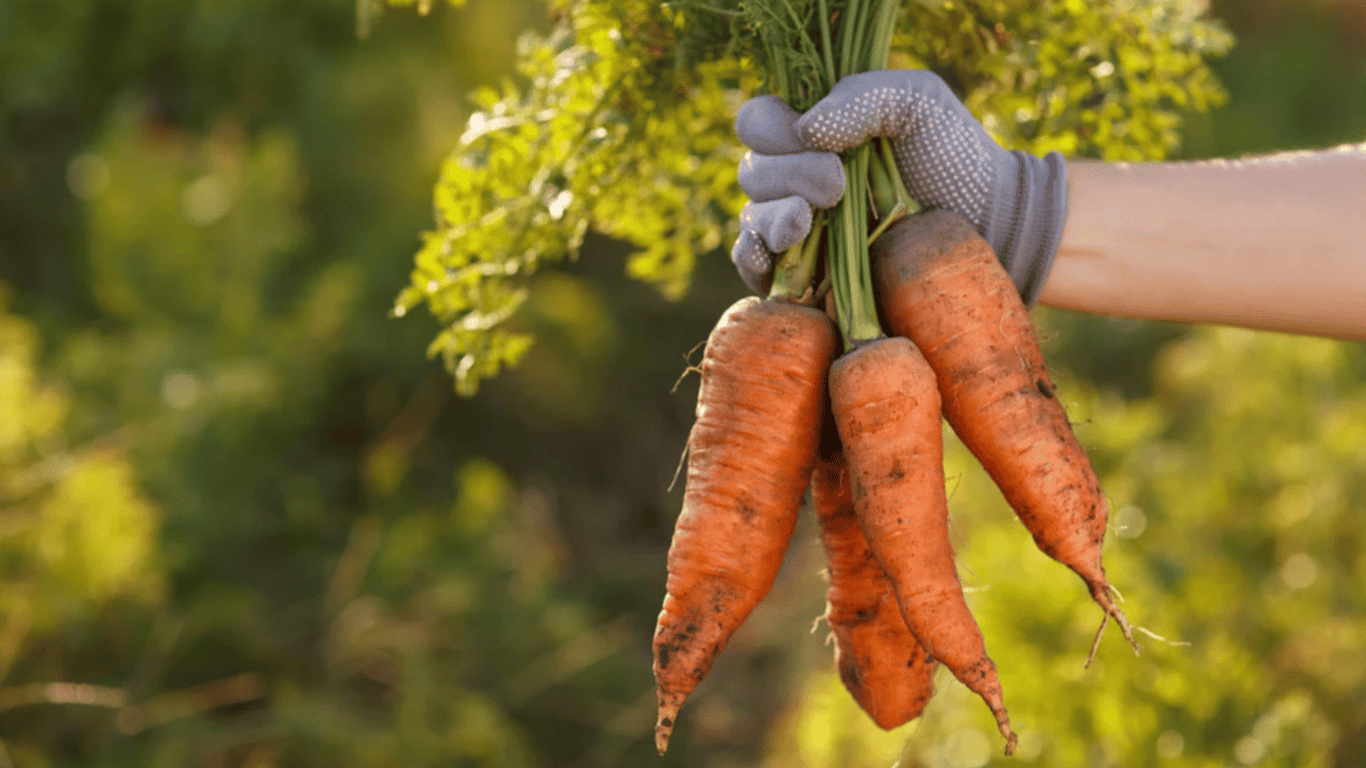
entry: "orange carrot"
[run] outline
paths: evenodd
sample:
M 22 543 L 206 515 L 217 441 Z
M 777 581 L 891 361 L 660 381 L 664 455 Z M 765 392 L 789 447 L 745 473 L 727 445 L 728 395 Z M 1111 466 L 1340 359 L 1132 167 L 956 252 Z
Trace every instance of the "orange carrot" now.
M 836 641 L 835 660 L 842 682 L 863 710 L 883 729 L 893 729 L 919 716 L 933 693 L 933 672 L 938 664 L 929 657 L 903 619 L 892 583 L 868 546 L 855 513 L 849 470 L 832 418 L 828 416 L 822 435 L 820 453 L 812 480 L 812 496 L 828 561 L 828 586 L 825 618 Z
M 709 670 L 714 659 L 772 585 L 793 532 L 797 514 L 814 465 L 825 392 L 825 376 L 834 353 L 837 333 L 828 318 L 820 311 L 779 300 L 748 297 L 729 307 L 709 336 L 702 364 L 696 419 L 688 441 L 689 453 L 684 503 L 669 552 L 667 590 L 654 639 L 658 708 L 655 745 L 664 753 L 680 707 Z
M 948 538 L 947 517 L 948 511 L 942 463 L 940 400 L 934 373 L 913 343 L 901 337 L 872 341 L 841 357 L 831 368 L 829 384 L 832 407 L 851 471 L 853 500 L 866 541 L 893 583 L 904 620 L 931 657 L 945 664 L 963 684 L 985 699 L 1006 742 L 1006 754 L 1013 753 L 1017 741 L 1010 724 L 994 663 L 987 654 L 983 637 L 964 599 Z
M 886 327 L 914 341 L 938 376 L 945 416 L 957 434 L 983 465 L 1044 553 L 1070 567 L 1085 581 L 1094 600 L 1118 623 L 1129 642 L 1134 643 L 1130 625 L 1113 601 L 1102 563 L 1102 546 L 1109 510 L 1092 466 L 1076 438 L 1048 375 L 1029 315 L 1014 286 L 987 243 L 958 215 L 940 210 L 898 222 L 877 241 L 871 252 L 874 281 Z

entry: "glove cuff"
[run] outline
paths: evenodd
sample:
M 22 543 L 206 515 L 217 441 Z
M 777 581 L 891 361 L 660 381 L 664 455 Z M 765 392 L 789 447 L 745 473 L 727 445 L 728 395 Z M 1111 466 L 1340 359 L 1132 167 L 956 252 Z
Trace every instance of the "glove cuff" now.
M 1026 305 L 1033 305 L 1047 278 L 1060 243 L 1067 212 L 1067 178 L 1065 160 L 1056 150 L 1041 158 L 1017 150 L 1008 153 L 1016 162 L 1005 164 L 997 184 L 984 235 L 1013 281 Z

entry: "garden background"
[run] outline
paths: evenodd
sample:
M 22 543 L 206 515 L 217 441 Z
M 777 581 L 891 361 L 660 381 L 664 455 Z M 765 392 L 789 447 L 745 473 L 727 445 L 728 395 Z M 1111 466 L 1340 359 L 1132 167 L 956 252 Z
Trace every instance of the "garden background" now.
M 1074 575 L 1039 554 L 969 457 L 951 446 L 947 466 L 959 563 L 1022 738 L 1019 755 L 1002 759 L 988 712 L 947 676 L 922 722 L 887 734 L 874 728 L 843 693 L 815 618 L 823 609 L 822 555 L 807 517 L 778 583 L 687 706 L 669 755 L 655 757 L 649 639 L 663 591 L 664 557 L 682 491 L 668 489 L 689 427 L 697 379 L 675 386 L 690 351 L 743 288 L 722 250 L 700 256 L 690 292 L 678 302 L 624 276 L 625 247 L 590 236 L 580 260 L 538 275 L 521 320 L 539 339 L 522 365 L 463 400 L 425 348 L 437 328 L 425 311 L 389 317 L 431 213 L 438 167 L 465 128 L 469 90 L 509 75 L 520 33 L 549 26 L 543 5 L 529 0 L 469 0 L 466 7 L 384 11 L 358 36 L 356 5 L 344 0 L 12 0 L 0 5 L 0 768 L 88 766 L 801 766 L 1164 765 L 1358 765 L 1366 751 L 1366 357 L 1362 344 L 1036 311 L 1060 390 L 1115 508 L 1106 564 L 1131 619 L 1174 643 L 1145 638 L 1138 658 L 1111 632 L 1091 670 L 1081 668 L 1099 615 Z M 1220 157 L 1366 141 L 1366 2 L 1227 0 L 1213 4 L 1239 42 L 1212 65 L 1230 95 L 1226 105 L 1188 119 L 1178 158 Z

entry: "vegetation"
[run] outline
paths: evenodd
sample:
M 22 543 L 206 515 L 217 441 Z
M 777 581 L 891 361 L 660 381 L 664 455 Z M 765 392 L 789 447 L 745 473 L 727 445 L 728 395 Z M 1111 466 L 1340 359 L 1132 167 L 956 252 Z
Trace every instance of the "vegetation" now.
M 743 201 L 734 176 L 741 149 L 730 127 L 741 101 L 766 87 L 804 108 L 830 88 L 830 70 L 808 39 L 816 4 L 802 1 L 710 0 L 557 0 L 550 4 L 562 18 L 550 35 L 523 39 L 519 82 L 475 92 L 476 111 L 451 158 L 445 162 L 435 195 L 436 229 L 426 235 L 410 284 L 397 299 L 400 316 L 424 301 L 443 327 L 428 352 L 442 357 L 464 393 L 525 354 L 532 337 L 516 327 L 516 310 L 527 297 L 526 280 L 541 264 L 574 257 L 589 230 L 632 244 L 628 272 L 676 298 L 687 288 L 697 257 L 735 239 L 734 221 Z M 980 1 L 958 3 L 908 2 L 893 39 L 893 65 L 931 67 L 959 87 L 969 107 L 1010 147 L 1129 159 L 1159 158 L 1177 145 L 1180 111 L 1205 108 L 1223 96 L 1201 57 L 1226 50 L 1232 40 L 1220 26 L 1200 19 L 1203 2 L 1144 0 L 1095 7 L 1082 2 Z M 868 57 L 849 56 L 844 68 Z
M 0 15 L 0 378 L 0 767 L 640 765 L 965 766 L 1000 763 L 993 720 L 971 693 L 943 683 L 919 724 L 883 734 L 850 699 L 811 620 L 823 611 L 823 550 L 809 509 L 774 588 L 693 695 L 665 759 L 655 757 L 650 647 L 669 535 L 682 493 L 666 491 L 691 422 L 695 378 L 671 392 L 688 352 L 744 290 L 723 254 L 692 238 L 689 292 L 676 302 L 622 273 L 636 247 L 586 231 L 576 259 L 518 278 L 527 298 L 508 323 L 537 337 L 517 367 L 468 400 L 450 396 L 450 379 L 422 353 L 440 327 L 422 311 L 391 320 L 393 297 L 409 283 L 415 232 L 429 227 L 436 170 L 469 125 L 464 93 L 512 74 L 519 33 L 553 34 L 541 3 L 493 0 L 373 13 L 368 39 L 357 39 L 355 7 L 314 0 L 189 4 L 172 0 L 14 0 Z M 1180 327 L 1038 312 L 1058 386 L 1115 510 L 1106 566 L 1133 623 L 1185 646 L 1146 640 L 1139 659 L 1112 633 L 1090 671 L 1082 668 L 1097 612 L 1072 575 L 1039 553 L 969 454 L 946 439 L 951 527 L 969 602 L 992 646 L 1021 741 L 1014 760 L 1033 765 L 1352 765 L 1366 749 L 1362 506 L 1366 501 L 1366 354 L 1360 345 L 1221 329 Z M 1366 129 L 1366 69 L 1349 27 L 1297 3 L 1218 3 L 1240 44 L 1210 66 L 1229 91 L 1228 105 L 1187 119 L 1179 156 L 1227 155 L 1360 140 Z M 734 169 L 725 105 L 694 99 L 692 109 L 717 113 L 715 162 L 695 172 L 725 201 Z M 1131 134 L 1096 145 L 1078 128 L 1077 154 L 1141 147 Z M 964 94 L 1010 105 L 1011 88 L 987 77 Z M 620 226 L 688 207 L 648 208 L 631 200 Z M 1023 122 L 1016 147 L 1063 134 Z M 729 244 L 720 213 L 713 244 Z M 997 48 L 1000 64 L 1029 69 Z

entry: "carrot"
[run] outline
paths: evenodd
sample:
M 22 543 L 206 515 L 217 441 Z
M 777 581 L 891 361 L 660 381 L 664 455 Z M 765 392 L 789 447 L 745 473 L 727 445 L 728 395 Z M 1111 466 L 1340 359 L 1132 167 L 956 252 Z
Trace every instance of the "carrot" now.
M 737 302 L 725 312 L 709 336 L 703 361 L 695 422 L 688 441 L 689 454 L 684 501 L 668 555 L 667 591 L 654 636 L 654 665 L 658 702 L 656 745 L 664 753 L 681 705 L 709 670 L 714 659 L 772 585 L 793 532 L 796 517 L 814 465 L 828 368 L 834 353 L 837 333 L 821 311 L 779 300 L 750 297 Z
M 1044 553 L 1070 567 L 1081 577 L 1106 616 L 1115 618 L 1131 646 L 1134 642 L 1130 625 L 1113 601 L 1102 563 L 1102 547 L 1109 510 L 1092 466 L 1076 438 L 1048 374 L 1026 307 L 990 247 L 963 218 L 946 210 L 911 217 L 891 227 L 871 250 L 874 284 L 887 328 L 914 341 L 937 374 L 946 418 L 965 445 L 974 453 Z
M 994 662 L 987 655 L 983 637 L 964 599 L 948 537 L 940 416 L 941 405 L 935 375 L 914 344 L 902 337 L 869 342 L 841 357 L 831 367 L 829 383 L 832 407 L 851 470 L 853 499 L 866 540 L 894 586 L 903 618 L 929 656 L 945 664 L 962 683 L 985 699 L 1006 742 L 1006 754 L 1013 753 L 1017 740 L 1010 726 Z
M 812 496 L 829 565 L 826 618 L 836 642 L 835 660 L 842 682 L 857 702 L 879 727 L 890 730 L 919 717 L 933 692 L 933 673 L 936 665 L 910 631 L 901 615 L 892 583 L 868 547 L 854 509 L 849 469 L 832 417 L 827 417 L 816 467 L 812 477 Z

